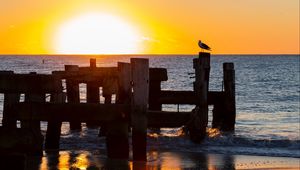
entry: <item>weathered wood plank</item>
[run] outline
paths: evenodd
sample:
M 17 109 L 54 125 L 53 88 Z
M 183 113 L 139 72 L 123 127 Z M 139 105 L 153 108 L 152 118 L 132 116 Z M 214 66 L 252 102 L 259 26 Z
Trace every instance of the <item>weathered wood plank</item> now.
M 71 103 L 38 103 L 33 102 L 29 103 L 21 103 L 15 104 L 15 107 L 11 108 L 15 115 L 17 119 L 22 120 L 29 120 L 52 121 L 71 121 L 75 120 L 86 121 L 94 120 L 101 121 L 111 121 L 111 120 L 123 118 L 122 114 L 127 113 L 127 115 L 130 111 L 129 105 L 119 104 L 105 104 L 83 103 L 77 103 L 79 104 Z
M 210 53 L 206 53 L 200 52 L 199 54 L 199 58 L 193 60 L 194 63 L 195 75 L 194 90 L 198 99 L 198 101 L 196 105 L 197 107 L 195 110 L 196 114 L 193 114 L 195 117 L 192 118 L 193 122 L 189 127 L 189 131 L 192 142 L 193 141 L 197 143 L 201 142 L 204 138 L 206 134 L 206 129 L 208 122 L 208 84 L 209 80 L 210 60 Z
M 52 120 L 54 121 L 48 121 L 46 136 L 45 145 L 45 149 L 48 150 L 58 150 L 59 148 L 59 143 L 60 139 L 62 122 L 57 120 Z M 64 93 L 60 93 L 62 94 L 51 94 L 50 102 L 55 103 L 65 103 L 66 99 L 66 97 Z
M 20 94 L 14 93 L 5 93 L 4 96 L 3 113 L 2 121 L 2 125 L 5 127 L 12 128 L 16 128 L 16 120 L 9 111 L 9 109 L 7 109 L 16 103 L 18 103 L 20 99 Z M 0 71 L 0 75 L 11 75 L 15 73 L 12 71 Z
M 152 81 L 167 81 L 168 79 L 167 73 L 167 69 L 165 68 L 150 68 L 149 71 L 149 80 Z
M 161 103 L 159 99 L 161 99 L 161 96 L 165 96 L 161 94 L 161 82 L 159 81 L 150 81 L 149 84 L 149 110 L 161 110 L 162 108 L 162 107 Z
M 158 98 L 158 102 L 162 104 L 189 104 L 194 105 L 198 103 L 199 102 L 197 97 L 194 91 L 174 91 L 162 90 L 160 93 L 160 97 Z M 216 103 L 217 103 L 220 98 L 220 97 L 224 96 L 224 92 L 212 91 L 210 91 L 209 90 L 207 99 L 208 105 L 212 105 Z
M 41 134 L 40 129 L 40 121 L 38 120 L 32 120 L 32 122 L 29 118 L 28 120 L 22 120 L 21 123 L 21 128 L 26 128 L 31 129 L 35 131 L 40 134 Z M 45 94 L 30 93 L 26 93 L 25 96 L 25 101 L 26 103 L 35 102 L 44 103 L 45 101 Z M 30 112 L 30 110 L 27 111 Z
M 119 89 L 118 90 L 118 94 L 116 97 L 116 103 L 122 103 L 131 104 L 131 95 L 132 89 L 131 82 L 132 78 L 131 71 L 131 65 L 128 63 L 126 63 L 118 62 L 118 73 L 119 71 L 118 85 Z
M 100 103 L 100 97 L 99 86 L 95 83 L 88 83 L 86 87 L 86 91 L 87 89 L 86 93 L 87 103 Z
M 176 91 L 162 90 L 160 93 L 160 98 L 159 96 L 158 102 L 162 103 L 163 104 L 193 104 L 193 105 L 197 103 L 198 102 L 196 94 L 194 91 Z
M 135 58 L 131 58 L 132 80 L 133 85 L 132 110 L 131 114 L 132 134 L 133 160 L 138 161 L 147 161 L 146 152 L 146 144 L 147 122 L 147 118 L 146 114 L 148 102 L 149 82 L 149 60 L 147 59 Z
M 75 79 L 75 80 L 81 82 L 79 83 L 84 83 L 92 81 L 102 82 L 104 78 L 110 78 L 114 79 L 118 78 L 118 72 L 117 67 L 97 67 L 92 69 L 89 67 L 80 67 L 79 66 L 78 71 L 53 71 L 53 74 L 61 78 L 62 79 L 66 79 L 70 78 Z M 167 71 L 165 68 L 149 68 L 149 80 L 152 81 L 166 81 L 168 80 Z
M 57 83 L 52 83 L 56 81 L 57 81 L 56 77 L 52 75 L 48 75 L 36 74 L 38 75 L 32 74 L 0 74 L 0 93 L 56 93 L 60 91 L 59 87 L 57 87 Z
M 125 159 L 125 160 L 129 158 L 129 151 L 128 130 L 128 113 L 123 113 L 123 119 L 116 120 L 111 122 L 107 124 L 107 135 L 106 140 L 108 157 L 111 159 Z M 120 104 L 121 103 L 129 105 L 130 104 L 131 88 L 131 68 L 129 63 L 120 63 L 119 61 L 118 66 L 119 77 L 118 86 L 118 90 L 119 92 L 116 97 L 116 103 Z M 107 99 L 108 98 L 105 98 L 105 103 Z
M 99 88 L 100 88 L 96 82 L 89 82 L 91 83 L 87 83 L 86 90 L 86 95 L 87 103 L 100 103 L 100 92 Z M 90 128 L 94 128 L 99 126 L 96 121 L 92 121 L 90 122 L 86 122 L 86 126 Z
M 95 69 L 97 67 L 96 64 L 96 59 L 94 58 L 90 58 L 90 67 L 91 69 Z
M 110 95 L 110 99 L 112 94 L 117 94 L 118 92 L 118 79 L 113 79 L 105 78 L 103 81 L 102 85 L 103 91 L 103 97 L 111 102 L 111 98 L 110 100 L 109 97 Z
M 191 112 L 176 112 L 158 111 L 149 111 L 148 109 L 147 113 L 148 129 L 149 127 L 156 128 L 169 128 L 180 127 L 186 125 L 190 119 Z
M 43 144 L 44 138 L 41 132 L 40 125 L 40 120 L 32 120 L 28 119 L 26 120 L 21 120 L 21 128 L 23 129 L 27 129 L 32 132 L 37 141 L 39 141 L 34 150 L 33 149 L 34 154 L 42 155 L 43 148 Z M 28 103 L 32 102 L 45 103 L 45 93 L 25 93 L 25 102 Z M 29 74 L 36 75 L 36 72 L 32 72 Z M 28 110 L 27 111 L 30 115 L 30 110 Z
M 69 103 L 80 103 L 80 95 L 79 86 L 79 82 L 74 80 L 75 79 L 66 79 L 67 97 L 68 104 Z M 75 120 L 70 122 L 70 129 L 73 130 L 80 130 L 81 128 L 81 121 Z M 68 71 L 73 71 L 78 72 L 79 70 L 79 66 L 77 65 L 65 65 L 65 70 Z
M 223 75 L 224 81 L 223 79 L 224 85 L 225 97 L 225 101 L 224 106 L 225 104 L 224 122 L 222 128 L 221 126 L 221 130 L 226 131 L 234 131 L 235 127 L 236 111 L 235 91 L 235 75 L 234 64 L 232 63 L 223 63 L 223 71 L 224 77 Z
M 12 107 L 13 107 L 13 105 L 19 102 L 20 98 L 20 94 L 14 93 L 5 93 L 4 96 L 3 112 L 2 125 L 5 127 L 12 128 L 16 128 L 16 123 L 17 119 L 13 116 L 13 114 L 9 108 Z
M 25 93 L 25 102 L 39 102 L 44 103 L 45 101 L 45 93 Z M 29 120 L 25 121 L 26 120 L 22 121 L 21 122 L 21 128 L 26 128 L 34 130 L 36 134 L 41 135 L 40 128 L 40 121 L 27 121 Z M 29 74 L 33 75 L 36 75 L 36 72 L 32 72 Z M 42 86 L 42 84 L 39 85 Z
M 58 71 L 53 71 L 53 75 L 54 74 L 62 79 L 74 78 L 77 79 L 81 78 L 83 82 L 84 81 L 93 81 L 99 79 L 97 78 L 106 77 L 117 78 L 118 74 L 117 69 L 116 67 L 97 67 L 93 68 L 89 67 L 78 67 L 78 70 L 74 70 Z

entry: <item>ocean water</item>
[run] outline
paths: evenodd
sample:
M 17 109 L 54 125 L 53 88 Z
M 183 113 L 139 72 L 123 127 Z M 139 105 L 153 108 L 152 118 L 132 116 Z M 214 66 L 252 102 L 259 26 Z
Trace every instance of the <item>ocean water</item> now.
M 222 91 L 222 63 L 227 62 L 233 62 L 235 66 L 236 78 L 236 104 L 237 108 L 236 127 L 235 133 L 228 134 L 220 133 L 209 128 L 209 135 L 201 144 L 195 144 L 191 142 L 187 136 L 182 135 L 181 128 L 163 129 L 160 135 L 149 131 L 148 140 L 148 150 L 178 151 L 195 153 L 238 154 L 292 157 L 300 158 L 300 59 L 299 55 L 218 55 L 212 55 L 211 60 L 210 86 L 208 90 L 218 91 Z M 168 72 L 168 81 L 162 83 L 162 89 L 175 90 L 192 90 L 194 80 L 189 73 L 194 72 L 192 65 L 193 59 L 198 56 L 188 55 L 164 55 L 122 56 L 12 56 L 0 56 L 0 70 L 11 70 L 17 73 L 28 73 L 34 71 L 38 73 L 50 74 L 53 70 L 63 70 L 65 64 L 73 64 L 81 66 L 89 66 L 89 58 L 97 58 L 97 66 L 116 66 L 118 61 L 129 62 L 130 57 L 136 57 L 149 58 L 151 67 L 160 67 L 167 68 Z M 101 150 L 105 150 L 105 137 L 97 137 L 98 133 L 98 129 L 89 129 L 83 124 L 82 132 L 70 131 L 68 123 L 63 123 L 61 139 L 61 150 L 67 151 L 74 150 L 85 150 L 95 154 Z M 178 105 L 163 105 L 163 110 L 167 110 L 176 111 Z M 190 111 L 194 106 L 186 105 L 179 105 L 181 111 Z M 3 95 L 0 94 L 0 118 L 2 117 L 3 103 Z M 81 100 L 85 101 L 84 86 L 81 86 Z M 47 123 L 42 121 L 42 128 L 44 134 L 45 132 Z M 211 113 L 212 107 L 210 107 L 210 118 L 209 127 L 211 126 Z

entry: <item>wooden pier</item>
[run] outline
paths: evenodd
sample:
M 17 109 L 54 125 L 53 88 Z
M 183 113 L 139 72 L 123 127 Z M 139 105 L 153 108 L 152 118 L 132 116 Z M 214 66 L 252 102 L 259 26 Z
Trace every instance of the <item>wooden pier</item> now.
M 214 105 L 212 127 L 225 131 L 234 131 L 236 110 L 235 109 L 235 75 L 233 63 L 224 63 L 223 67 L 224 75 L 224 91 L 209 91 L 210 54 L 200 52 L 198 58 L 192 59 L 195 72 L 194 90 L 190 91 L 173 91 L 161 89 L 161 82 L 168 80 L 166 68 L 149 68 L 149 59 L 131 58 L 130 63 L 119 62 L 117 67 L 96 67 L 96 59 L 90 59 L 90 67 L 80 67 L 76 65 L 65 65 L 65 71 L 54 71 L 49 75 L 33 73 L 25 74 L 16 74 L 12 71 L 0 71 L 0 93 L 4 93 L 4 101 L 2 127 L 0 127 L 0 152 L 21 152 L 35 154 L 42 154 L 43 148 L 47 151 L 58 151 L 62 122 L 70 122 L 70 128 L 74 130 L 81 130 L 81 122 L 86 122 L 88 127 L 100 126 L 102 135 L 106 136 L 108 158 L 129 160 L 129 130 L 131 128 L 133 160 L 146 161 L 147 128 L 178 127 L 186 126 L 192 141 L 200 143 L 206 135 L 206 129 L 208 125 L 208 105 Z M 189 104 L 196 107 L 189 112 L 179 112 L 162 111 L 162 104 Z M 86 84 L 86 102 L 80 103 L 80 92 L 79 88 L 81 83 Z M 48 121 L 47 131 L 45 137 L 40 132 L 40 121 Z M 23 137 L 20 134 L 26 134 L 30 140 L 24 141 L 18 139 Z M 25 100 L 20 102 L 20 95 L 25 96 Z M 21 136 L 10 136 L 10 131 Z M 20 129 L 16 125 L 17 120 L 21 122 Z M 7 144 L 9 137 L 14 142 Z M 104 97 L 104 102 L 100 102 L 100 96 Z M 46 96 L 50 96 L 50 100 L 46 100 Z

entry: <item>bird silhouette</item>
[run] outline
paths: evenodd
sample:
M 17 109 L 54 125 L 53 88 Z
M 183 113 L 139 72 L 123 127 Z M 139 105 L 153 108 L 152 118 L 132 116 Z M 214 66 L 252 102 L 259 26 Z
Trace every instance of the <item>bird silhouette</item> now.
M 211 48 L 207 45 L 206 44 L 201 42 L 201 40 L 198 41 L 198 45 L 202 50 L 206 50 L 211 51 Z

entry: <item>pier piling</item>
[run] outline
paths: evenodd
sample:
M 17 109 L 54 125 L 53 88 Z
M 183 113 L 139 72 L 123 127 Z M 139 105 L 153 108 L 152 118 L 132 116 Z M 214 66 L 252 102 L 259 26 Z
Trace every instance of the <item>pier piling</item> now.
M 45 147 L 46 151 L 58 151 L 59 147 L 59 143 L 60 139 L 62 122 L 57 120 L 50 120 L 52 121 L 48 121 L 46 136 L 45 143 Z M 65 103 L 66 101 L 66 97 L 64 93 L 62 91 L 61 81 L 62 80 L 58 79 L 53 83 L 57 83 L 57 87 L 60 87 L 56 90 L 59 91 L 56 93 L 52 93 L 50 97 L 50 102 L 53 103 Z M 60 94 L 59 92 L 60 90 L 61 92 Z
M 70 79 L 66 79 L 67 97 L 67 98 L 68 103 L 80 103 L 79 83 L 74 80 Z M 70 129 L 73 130 L 81 130 L 81 122 L 79 121 L 71 121 L 70 124 Z M 79 71 L 79 67 L 76 65 L 65 65 L 65 70 L 68 71 L 72 72 Z
M 199 52 L 199 58 L 193 59 L 193 66 L 195 70 L 195 76 L 194 89 L 189 91 L 161 90 L 161 82 L 167 80 L 167 70 L 163 68 L 149 68 L 149 60 L 141 58 L 131 58 L 129 63 L 118 63 L 118 67 L 96 67 L 96 59 L 90 59 L 90 67 L 80 67 L 76 65 L 65 65 L 65 71 L 53 71 L 51 75 L 38 74 L 34 73 L 28 74 L 16 74 L 12 71 L 0 71 L 0 93 L 4 94 L 3 118 L 2 123 L 4 128 L 0 127 L 0 140 L 11 139 L 16 143 L 10 148 L 24 152 L 41 153 L 43 139 L 40 129 L 40 121 L 48 121 L 45 145 L 46 151 L 59 151 L 59 144 L 62 122 L 70 122 L 70 130 L 81 130 L 81 122 L 87 122 L 87 127 L 101 126 L 101 133 L 106 137 L 107 155 L 110 160 L 129 160 L 129 129 L 132 129 L 132 149 L 134 161 L 147 161 L 147 128 L 170 128 L 186 126 L 191 140 L 199 144 L 206 135 L 206 129 L 208 125 L 208 105 L 214 105 L 212 127 L 225 131 L 234 131 L 236 114 L 235 91 L 235 72 L 233 63 L 223 63 L 223 73 L 224 91 L 209 91 L 210 53 Z M 184 112 L 162 111 L 162 104 L 187 104 L 195 106 L 194 110 Z M 20 137 L 4 133 L 6 128 L 31 137 L 32 142 L 25 141 Z M 86 83 L 86 103 L 80 103 L 79 83 Z M 106 99 L 100 103 L 100 88 L 102 88 L 102 96 Z M 20 94 L 25 94 L 25 101 L 20 103 Z M 63 90 L 63 80 L 66 80 L 66 95 Z M 51 94 L 50 102 L 46 102 L 45 96 Z M 17 128 L 16 123 L 19 119 L 21 123 L 21 129 Z M 2 146 L 0 141 L 0 149 L 5 148 L 8 142 Z
M 86 82 L 86 95 L 87 103 L 100 103 L 100 94 L 99 85 L 96 81 Z M 90 69 L 91 71 L 95 71 L 96 69 L 96 59 L 92 58 L 90 60 Z M 90 128 L 99 126 L 99 122 L 92 121 L 90 122 L 86 122 L 87 127 L 89 127 Z
M 149 81 L 149 60 L 147 59 L 131 58 L 132 80 L 133 89 L 132 106 L 131 118 L 132 132 L 132 140 L 133 156 L 133 160 L 138 161 L 146 161 L 147 159 L 146 151 L 147 125 L 147 107 L 148 103 Z
M 234 131 L 236 115 L 236 111 L 235 92 L 235 75 L 234 64 L 232 63 L 223 63 L 223 74 L 224 81 L 223 79 L 224 85 L 225 99 L 224 103 L 225 107 L 224 120 L 223 127 L 222 125 L 221 130 L 226 131 Z
M 189 127 L 189 131 L 192 142 L 193 141 L 197 143 L 201 142 L 206 135 L 206 129 L 208 122 L 208 87 L 210 67 L 210 53 L 206 53 L 200 52 L 199 54 L 199 58 L 197 58 L 193 60 L 194 64 L 195 74 L 194 91 L 197 97 L 197 102 L 196 107 L 194 110 L 195 113 L 192 114 L 191 121 Z
M 117 120 L 110 122 L 112 123 L 107 124 L 107 133 L 106 137 L 107 149 L 108 157 L 111 159 L 123 159 L 128 160 L 129 158 L 129 152 L 128 131 L 128 127 L 129 113 L 123 112 L 122 115 L 122 119 Z M 118 93 L 116 96 L 116 103 L 119 104 L 125 104 L 129 105 L 131 101 L 130 102 L 131 96 L 131 68 L 129 63 L 118 63 Z
M 17 120 L 12 116 L 13 114 L 9 108 L 13 106 L 14 104 L 19 102 L 20 98 L 20 93 L 11 93 L 6 92 L 8 93 L 4 93 L 4 97 L 3 114 L 2 123 L 3 127 L 14 128 L 16 128 L 16 122 Z M 2 74 L 11 75 L 15 73 L 12 71 L 0 71 L 0 74 L 4 75 Z M 5 81 L 1 82 L 4 83 L 8 83 Z M 9 85 L 10 84 L 6 85 L 9 86 Z

